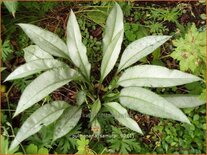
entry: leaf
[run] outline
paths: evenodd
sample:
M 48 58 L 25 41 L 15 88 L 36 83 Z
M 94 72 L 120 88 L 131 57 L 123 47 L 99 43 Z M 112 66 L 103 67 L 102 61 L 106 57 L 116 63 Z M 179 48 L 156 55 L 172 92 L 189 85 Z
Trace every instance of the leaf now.
M 14 117 L 18 115 L 18 114 L 22 112 L 41 100 L 49 94 L 58 88 L 66 84 L 72 80 L 79 78 L 79 74 L 74 70 L 69 68 L 70 67 L 64 68 L 57 68 L 52 70 L 46 71 L 48 72 L 43 73 L 27 86 L 24 91 L 20 98 L 18 105 L 15 112 Z
M 64 67 L 64 66 L 66 67 L 68 66 L 64 63 L 60 61 L 53 59 L 39 59 L 37 60 L 31 61 L 27 63 L 22 65 L 16 69 L 7 77 L 5 81 L 6 81 L 22 78 L 39 72 L 44 71 L 55 68 Z
M 37 154 L 38 150 L 38 147 L 36 145 L 32 144 L 30 144 L 30 145 L 26 147 L 26 153 L 29 154 Z
M 90 121 L 91 123 L 97 115 L 101 108 L 101 103 L 99 99 L 97 99 L 93 104 L 91 108 L 91 112 Z
M 105 22 L 107 18 L 107 8 L 105 9 L 96 8 L 96 10 L 90 11 L 86 13 L 88 14 L 86 14 L 89 19 L 91 20 L 95 23 L 103 27 L 105 26 Z
M 90 73 L 91 65 L 88 61 L 88 58 L 86 52 L 86 48 L 84 44 L 82 42 L 81 34 L 79 26 L 75 16 L 72 10 L 71 11 L 68 22 L 67 27 L 67 44 L 69 55 L 74 64 L 78 67 L 84 76 L 88 79 L 90 79 Z
M 24 140 L 30 136 L 36 133 L 44 126 L 46 126 L 57 120 L 63 112 L 66 107 L 68 107 L 68 105 L 66 102 L 62 101 L 55 101 L 50 104 L 47 104 L 41 107 L 32 114 L 23 124 L 19 130 L 14 140 L 13 140 L 9 150 L 11 150 L 17 146 Z
M 146 114 L 158 117 L 165 118 L 173 119 L 178 121 L 185 122 L 190 124 L 189 120 L 188 119 L 182 111 L 172 104 L 166 100 L 162 97 L 154 93 L 149 90 L 143 88 L 137 87 L 128 87 L 123 89 L 122 88 L 120 95 L 119 100 L 120 98 L 120 103 L 124 106 L 130 109 Z
M 68 52 L 66 44 L 55 34 L 49 31 L 43 29 L 37 26 L 30 24 L 26 24 L 20 23 L 22 24 L 18 24 L 32 41 L 43 50 L 48 53 L 55 56 L 59 57 L 63 57 L 64 58 L 69 59 L 67 52 Z
M 54 141 L 59 138 L 65 135 L 73 129 L 77 124 L 81 116 L 82 110 L 80 107 L 76 106 L 71 106 L 65 110 L 62 116 L 58 119 L 56 124 L 55 127 L 53 138 L 53 142 Z
M 102 60 L 101 69 L 101 81 L 105 80 L 104 79 L 109 73 L 113 68 L 118 58 L 120 52 L 122 39 L 123 39 L 123 31 L 119 32 L 115 38 L 108 47 L 107 50 L 104 55 Z
M 118 103 L 116 102 L 111 102 L 103 104 L 107 107 L 110 112 L 115 118 L 117 120 L 123 125 L 128 128 L 132 130 L 141 134 L 142 134 L 142 132 L 140 128 L 136 122 L 137 121 L 135 121 L 132 119 L 130 117 L 127 112 L 127 110 Z
M 101 133 L 101 127 L 99 122 L 97 118 L 95 118 L 92 122 L 91 129 L 93 132 L 95 136 L 99 136 Z
M 49 154 L 49 152 L 47 148 L 40 148 L 37 153 L 38 154 Z
M 86 136 L 80 135 L 80 140 L 77 140 L 77 148 L 78 152 L 74 154 L 78 154 L 77 155 L 83 154 L 85 155 L 94 154 L 92 150 L 89 148 L 89 140 L 84 137 Z
M 79 91 L 77 94 L 76 98 L 76 102 L 79 106 L 83 104 L 84 103 L 86 98 L 86 94 L 85 91 Z
M 124 30 L 123 19 L 123 14 L 121 9 L 119 5 L 118 6 L 117 2 L 110 12 L 109 16 L 108 17 L 106 22 L 105 33 L 103 39 L 103 53 L 105 54 L 106 51 L 108 47 L 115 38 L 119 32 L 123 31 Z
M 14 0 L 12 1 L 3 1 L 4 4 L 10 13 L 12 13 L 13 17 L 15 17 L 15 13 L 17 9 L 18 3 L 18 1 Z
M 124 51 L 122 55 L 118 69 L 118 73 L 119 72 L 124 69 L 128 67 L 136 62 L 142 58 L 153 52 L 156 49 L 164 43 L 169 39 L 172 37 L 170 36 L 146 36 L 148 37 L 144 37 L 133 42 L 129 45 L 127 47 Z
M 201 100 L 200 100 L 198 95 L 163 95 L 163 98 L 174 105 L 179 108 L 191 108 L 199 106 L 205 104 L 205 101 Z
M 121 45 L 123 40 L 124 29 L 123 24 L 123 14 L 121 9 L 119 5 L 117 3 L 113 8 L 109 15 L 107 19 L 106 26 L 105 34 L 103 40 L 103 58 L 101 66 L 101 81 L 105 80 L 104 79 L 109 73 L 113 68 L 117 60 L 121 49 Z
M 27 62 L 36 60 L 41 59 L 51 59 L 53 58 L 52 55 L 51 55 L 48 53 L 39 48 L 37 45 L 31 45 L 23 49 L 24 53 L 24 58 L 26 61 Z
M 165 67 L 158 66 L 154 65 L 136 65 L 138 66 L 131 67 L 124 72 L 118 81 L 118 84 L 124 87 L 135 86 L 155 87 L 169 87 L 181 85 L 197 81 L 201 80 L 199 77 L 195 76 L 194 75 L 179 71 L 180 70 L 171 70 Z
M 7 67 L 1 67 L 1 72 L 3 72 L 6 68 Z

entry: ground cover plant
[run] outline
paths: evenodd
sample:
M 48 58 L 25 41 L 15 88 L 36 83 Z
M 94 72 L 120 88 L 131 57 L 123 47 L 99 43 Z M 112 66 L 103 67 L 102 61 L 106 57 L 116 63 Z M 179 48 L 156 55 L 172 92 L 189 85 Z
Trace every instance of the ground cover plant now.
M 87 13 L 86 16 L 105 28 L 103 35 L 103 47 L 100 49 L 102 38 L 98 38 L 98 33 L 100 33 L 100 27 L 91 27 L 97 38 L 85 39 L 89 37 L 84 19 L 77 21 L 75 14 L 71 10 L 65 26 L 66 34 L 65 42 L 55 34 L 36 26 L 32 24 L 18 24 L 35 44 L 24 48 L 22 54 L 26 63 L 16 68 L 9 76 L 5 78 L 5 81 L 18 80 L 25 83 L 22 89 L 21 97 L 13 115 L 15 119 L 23 115 L 21 122 L 23 125 L 13 131 L 12 125 L 9 126 L 15 136 L 10 146 L 10 150 L 16 152 L 16 148 L 21 142 L 26 145 L 25 141 L 32 141 L 32 146 L 25 147 L 21 146 L 22 153 L 32 152 L 37 154 L 38 148 L 44 152 L 73 153 L 83 154 L 106 153 L 145 153 L 155 151 L 159 153 L 168 152 L 181 152 L 184 150 L 175 150 L 181 144 L 190 145 L 180 139 L 178 145 L 174 144 L 178 139 L 172 139 L 180 131 L 173 131 L 175 134 L 160 141 L 157 133 L 165 131 L 169 134 L 173 128 L 172 123 L 177 125 L 180 130 L 189 128 L 193 131 L 198 129 L 199 134 L 195 135 L 191 132 L 190 137 L 201 137 L 201 130 L 205 130 L 205 118 L 201 121 L 202 125 L 194 126 L 205 112 L 201 108 L 199 115 L 193 115 L 192 110 L 197 106 L 204 104 L 205 100 L 198 99 L 199 94 L 205 87 L 204 77 L 199 74 L 194 75 L 180 71 L 176 69 L 167 69 L 162 63 L 157 62 L 160 56 L 161 45 L 168 47 L 170 42 L 164 43 L 171 40 L 171 36 L 162 34 L 156 35 L 155 31 L 151 32 L 153 35 L 149 34 L 148 29 L 145 27 L 145 33 L 134 36 L 130 29 L 136 32 L 140 32 L 140 26 L 127 23 L 128 32 L 125 32 L 128 39 L 124 41 L 124 29 L 126 25 L 123 20 L 123 14 L 119 4 L 109 3 L 112 7 L 108 10 L 108 14 L 103 10 L 94 10 L 105 15 L 106 24 L 97 20 L 92 14 Z M 165 120 L 159 119 L 152 117 L 154 122 L 148 124 L 158 124 L 157 127 L 146 129 L 144 124 L 151 121 L 149 115 L 165 118 L 173 119 L 185 123 L 180 123 L 172 121 L 163 127 Z M 183 83 L 192 91 L 198 83 L 200 88 L 195 92 L 188 94 L 178 91 L 183 89 Z M 152 146 L 147 147 L 143 150 L 143 143 L 139 140 L 142 136 L 146 137 L 145 141 L 152 140 L 156 140 L 155 144 L 151 143 Z M 105 139 L 107 141 L 101 142 L 100 140 L 104 134 L 109 134 L 113 136 Z M 200 145 L 198 150 L 190 150 L 193 152 L 203 152 L 203 145 Z M 151 55 L 153 56 L 152 66 L 146 63 Z M 140 113 L 147 114 L 148 121 L 143 120 Z M 120 3 L 121 7 L 127 7 L 125 3 Z M 85 137 L 91 133 L 90 141 Z M 169 145 L 176 148 L 173 150 L 169 150 Z M 7 132 L 6 125 L 5 124 L 3 132 Z M 177 19 L 174 19 L 175 25 L 178 25 Z M 94 59 L 95 54 L 98 54 L 97 59 Z M 189 114 L 186 108 L 191 109 Z M 139 65 L 138 61 L 144 63 Z M 67 95 L 62 94 L 68 91 Z M 125 136 L 130 133 L 129 137 Z M 163 146 L 162 150 L 159 145 Z M 97 51 L 100 53 L 93 53 Z M 12 117 L 10 110 L 10 117 Z M 86 136 L 79 136 L 81 134 Z

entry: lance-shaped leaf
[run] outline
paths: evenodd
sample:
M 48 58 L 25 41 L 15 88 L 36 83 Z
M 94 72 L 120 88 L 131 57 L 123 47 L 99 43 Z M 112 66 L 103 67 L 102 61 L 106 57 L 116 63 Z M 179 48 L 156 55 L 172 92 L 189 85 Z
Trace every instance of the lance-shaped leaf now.
M 205 104 L 205 101 L 204 100 L 200 100 L 199 97 L 200 96 L 194 95 L 163 95 L 163 98 L 174 105 L 179 108 L 191 108 L 199 106 Z
M 122 55 L 118 69 L 118 73 L 119 72 L 124 69 L 128 67 L 136 62 L 142 58 L 153 52 L 156 49 L 164 43 L 169 39 L 172 38 L 169 36 L 146 36 L 148 37 L 144 37 L 133 42 L 129 45 L 127 47 L 124 51 Z
M 71 106 L 69 107 L 65 110 L 63 114 L 57 121 L 57 123 L 56 123 L 53 137 L 53 141 L 54 141 L 59 138 L 65 135 L 73 129 L 77 124 L 80 119 L 82 111 L 82 109 L 80 107 L 76 106 Z
M 50 104 L 47 104 L 41 107 L 32 114 L 23 124 L 19 130 L 17 134 L 10 147 L 10 151 L 11 150 L 17 146 L 24 140 L 30 136 L 36 133 L 44 126 L 46 126 L 57 120 L 60 116 L 63 113 L 64 109 L 68 107 L 68 105 L 66 102 L 62 101 L 55 101 Z
M 149 90 L 143 88 L 137 87 L 128 87 L 123 89 L 122 88 L 120 95 L 119 100 L 120 98 L 120 103 L 124 106 L 130 109 L 146 114 L 163 118 L 167 118 L 177 120 L 183 122 L 190 123 L 188 119 L 182 111 L 172 104 L 166 100 L 162 97 L 154 93 Z
M 93 104 L 91 108 L 91 111 L 90 122 L 92 122 L 100 110 L 101 108 L 101 103 L 99 99 L 97 99 Z
M 22 65 L 16 69 L 7 77 L 5 81 L 6 81 L 22 78 L 39 72 L 44 71 L 51 69 L 61 67 L 65 67 L 63 66 L 67 67 L 68 66 L 64 63 L 60 61 L 53 59 L 40 59 L 32 61 L 31 61 L 27 63 Z
M 26 61 L 27 62 L 36 60 L 41 59 L 51 59 L 53 58 L 52 55 L 51 55 L 48 53 L 39 48 L 37 45 L 31 45 L 23 49 L 24 53 L 24 58 Z
M 121 45 L 123 40 L 124 29 L 123 24 L 123 14 L 121 9 L 119 5 L 116 2 L 116 4 L 111 11 L 107 19 L 106 26 L 105 34 L 103 40 L 103 58 L 101 66 L 101 81 L 105 80 L 104 79 L 109 73 L 113 68 L 117 60 L 121 49 Z
M 171 70 L 165 67 L 158 66 L 154 65 L 136 65 L 138 66 L 131 67 L 124 72 L 118 81 L 118 84 L 124 87 L 135 86 L 157 87 L 170 87 L 185 84 L 201 80 L 199 77 L 195 76 L 194 75 L 179 71 L 180 70 Z
M 44 73 L 43 73 L 27 86 L 24 91 L 20 98 L 18 105 L 15 112 L 14 117 L 25 110 L 41 100 L 49 94 L 60 87 L 66 84 L 72 80 L 79 78 L 79 74 L 74 70 L 68 67 L 64 67 L 66 68 L 58 68 L 50 70 Z
M 110 12 L 109 16 L 107 18 L 105 30 L 105 33 L 103 39 L 103 53 L 105 54 L 106 51 L 108 47 L 114 39 L 118 33 L 124 30 L 123 18 L 123 14 L 121 9 L 119 5 L 118 6 L 117 2 Z
M 19 3 L 15 0 L 11 1 L 3 1 L 4 4 L 10 13 L 12 13 L 13 17 L 15 17 L 15 13 L 17 9 L 18 4 Z
M 84 76 L 88 79 L 90 79 L 90 74 L 91 64 L 89 63 L 86 51 L 86 47 L 85 46 L 82 42 L 82 39 L 80 29 L 78 23 L 74 14 L 72 10 L 71 11 L 67 25 L 67 44 L 69 55 L 74 64 L 78 67 Z
M 122 40 L 123 40 L 123 30 L 119 32 L 109 45 L 105 53 L 104 54 L 101 66 L 101 81 L 105 80 L 104 79 L 109 73 L 113 68 L 118 58 L 120 52 Z
M 129 117 L 127 110 L 118 103 L 116 102 L 111 102 L 103 104 L 107 107 L 110 112 L 115 118 L 117 120 L 123 125 L 130 129 L 134 131 L 142 134 L 142 132 L 140 128 L 136 122 L 137 121 L 135 121 Z
M 20 23 L 22 24 L 18 24 L 24 31 L 31 40 L 42 49 L 46 52 L 52 55 L 65 58 L 69 58 L 67 52 L 67 47 L 65 43 L 55 34 L 49 31 L 43 29 L 37 26 L 30 24 L 26 24 Z

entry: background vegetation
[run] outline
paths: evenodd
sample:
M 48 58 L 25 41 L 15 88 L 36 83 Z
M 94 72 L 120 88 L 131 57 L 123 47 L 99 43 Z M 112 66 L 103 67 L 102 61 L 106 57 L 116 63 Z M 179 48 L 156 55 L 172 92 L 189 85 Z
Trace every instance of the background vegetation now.
M 15 24 L 20 23 L 32 23 L 56 33 L 64 39 L 66 38 L 65 33 L 67 19 L 71 8 L 73 9 L 78 19 L 83 37 L 83 41 L 88 50 L 88 55 L 93 68 L 92 73 L 98 77 L 100 72 L 96 69 L 100 67 L 102 56 L 102 50 L 101 41 L 107 15 L 114 2 L 18 2 L 17 11 L 11 14 L 2 3 L 1 40 L 2 57 L 1 78 L 1 140 L 2 154 L 6 153 L 11 154 L 18 153 L 37 154 L 60 153 L 64 154 L 69 153 L 88 153 L 92 154 L 119 153 L 166 153 L 189 154 L 206 154 L 206 106 L 203 105 L 197 108 L 189 108 L 183 110 L 193 125 L 190 125 L 169 120 L 156 118 L 135 112 L 129 110 L 130 116 L 136 120 L 145 133 L 142 136 L 117 124 L 115 120 L 109 115 L 100 118 L 100 124 L 104 127 L 102 132 L 105 133 L 98 139 L 91 136 L 92 132 L 88 124 L 87 111 L 76 128 L 66 136 L 58 140 L 51 144 L 53 124 L 48 127 L 44 127 L 41 132 L 32 136 L 22 143 L 22 145 L 11 152 L 8 152 L 8 146 L 22 123 L 34 110 L 42 105 L 37 105 L 12 120 L 13 114 L 22 91 L 31 82 L 32 76 L 12 82 L 3 83 L 3 79 L 18 66 L 24 63 L 23 54 L 23 49 L 32 43 L 21 29 Z M 139 63 L 154 64 L 171 68 L 180 69 L 202 77 L 205 82 L 206 78 L 206 35 L 205 28 L 206 26 L 205 3 L 200 1 L 194 2 L 118 2 L 124 11 L 125 33 L 123 48 L 131 42 L 145 36 L 154 34 L 173 35 L 172 41 L 167 42 L 167 43 Z M 206 92 L 206 86 L 198 82 L 194 83 L 172 88 L 161 88 L 153 90 L 160 94 L 171 93 L 187 93 L 201 95 L 200 98 L 205 100 Z M 46 101 L 56 100 L 60 99 L 71 102 L 75 102 L 75 87 L 66 88 L 64 87 L 59 89 L 46 98 Z

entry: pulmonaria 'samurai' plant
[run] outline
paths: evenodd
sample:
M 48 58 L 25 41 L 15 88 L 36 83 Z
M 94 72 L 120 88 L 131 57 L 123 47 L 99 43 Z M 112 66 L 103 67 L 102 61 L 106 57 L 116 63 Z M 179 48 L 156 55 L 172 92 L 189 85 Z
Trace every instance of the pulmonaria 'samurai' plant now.
M 198 106 L 204 103 L 195 96 L 187 95 L 171 95 L 159 96 L 145 87 L 172 87 L 201 80 L 196 76 L 176 70 L 170 70 L 164 67 L 152 65 L 138 65 L 130 67 L 142 58 L 153 52 L 157 48 L 171 38 L 170 36 L 148 36 L 132 42 L 124 51 L 121 57 L 116 74 L 113 78 L 111 83 L 107 88 L 104 95 L 94 95 L 98 88 L 93 84 L 91 76 L 91 65 L 88 60 L 86 53 L 86 48 L 82 41 L 79 25 L 72 10 L 67 25 L 67 40 L 66 44 L 55 34 L 33 25 L 29 24 L 18 24 L 36 45 L 31 45 L 24 49 L 26 64 L 22 65 L 15 70 L 7 77 L 6 81 L 25 77 L 37 73 L 43 72 L 27 86 L 22 94 L 15 112 L 14 117 L 21 113 L 43 99 L 52 92 L 66 84 L 72 81 L 77 82 L 80 87 L 77 96 L 77 104 L 72 106 L 64 101 L 55 101 L 49 104 L 45 104 L 37 110 L 23 123 L 11 145 L 10 149 L 14 148 L 25 139 L 39 131 L 43 125 L 46 126 L 55 122 L 53 141 L 65 135 L 73 129 L 77 124 L 81 117 L 83 106 L 85 102 L 91 113 L 90 121 L 94 134 L 98 136 L 101 132 L 101 128 L 98 115 L 102 108 L 106 108 L 115 118 L 121 124 L 134 131 L 143 134 L 137 123 L 128 114 L 126 108 L 150 115 L 165 118 L 173 119 L 181 122 L 190 123 L 187 117 L 179 108 L 193 107 Z M 114 67 L 119 56 L 124 34 L 123 14 L 119 5 L 115 4 L 107 18 L 105 32 L 103 39 L 103 57 L 101 65 L 99 85 L 100 87 L 106 77 Z M 52 56 L 63 58 L 64 62 L 56 59 Z M 119 93 L 117 88 L 120 86 L 123 87 Z M 73 70 L 69 65 L 72 63 L 75 67 Z M 67 61 L 71 63 L 66 64 Z

